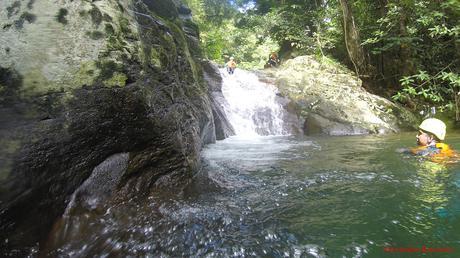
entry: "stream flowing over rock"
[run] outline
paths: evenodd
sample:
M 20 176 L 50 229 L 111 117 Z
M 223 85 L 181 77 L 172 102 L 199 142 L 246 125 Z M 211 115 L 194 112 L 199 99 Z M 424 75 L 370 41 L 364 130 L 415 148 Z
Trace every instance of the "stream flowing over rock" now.
M 253 137 L 259 135 L 298 135 L 302 134 L 301 124 L 297 114 L 289 109 L 291 102 L 288 98 L 280 96 L 277 88 L 272 84 L 260 81 L 256 73 L 249 71 L 238 69 L 230 75 L 225 69 L 221 69 L 221 74 L 223 79 L 222 92 L 225 100 L 219 103 L 223 108 L 227 118 L 233 126 L 236 135 L 240 136 Z
M 361 87 L 361 83 L 351 71 L 326 59 L 322 63 L 309 56 L 299 56 L 284 63 L 277 69 L 267 69 L 260 73 L 261 77 L 276 84 L 281 93 L 287 96 L 297 104 L 299 112 L 305 120 L 304 127 L 305 134 L 345 135 L 368 134 L 399 132 L 403 130 L 414 129 L 418 122 L 415 116 L 403 107 L 399 106 L 384 98 L 371 94 Z
M 231 128 L 208 95 L 219 90 L 208 90 L 208 83 L 214 83 L 204 78 L 196 24 L 191 22 L 190 10 L 178 1 L 166 0 L 151 1 L 113 0 L 98 1 L 2 0 L 0 4 L 0 147 L 0 248 L 3 255 L 21 256 L 35 249 L 37 241 L 46 237 L 52 224 L 63 212 L 77 188 L 94 173 L 98 173 L 95 178 L 107 178 L 111 180 L 98 180 L 98 186 L 108 194 L 115 192 L 125 198 L 146 194 L 155 189 L 182 187 L 197 171 L 201 146 L 232 134 Z M 80 188 L 78 196 L 89 196 L 81 206 L 91 208 L 85 204 L 95 192 L 87 191 L 92 184 L 86 183 L 86 188 Z M 103 175 L 114 171 L 117 175 Z M 114 162 L 108 157 L 118 157 Z M 107 187 L 99 185 L 107 183 Z

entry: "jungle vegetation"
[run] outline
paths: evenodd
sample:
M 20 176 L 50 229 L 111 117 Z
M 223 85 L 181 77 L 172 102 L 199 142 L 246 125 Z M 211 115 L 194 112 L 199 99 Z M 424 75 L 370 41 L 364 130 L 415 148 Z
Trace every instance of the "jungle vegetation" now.
M 235 57 L 241 67 L 254 69 L 262 68 L 271 52 L 277 52 L 282 60 L 301 55 L 315 55 L 323 61 L 344 63 L 362 79 L 364 87 L 370 91 L 397 101 L 416 111 L 421 111 L 430 107 L 452 111 L 457 121 L 460 120 L 460 0 L 185 0 L 193 12 L 193 19 L 199 26 L 202 47 L 207 58 L 222 64 L 231 56 Z

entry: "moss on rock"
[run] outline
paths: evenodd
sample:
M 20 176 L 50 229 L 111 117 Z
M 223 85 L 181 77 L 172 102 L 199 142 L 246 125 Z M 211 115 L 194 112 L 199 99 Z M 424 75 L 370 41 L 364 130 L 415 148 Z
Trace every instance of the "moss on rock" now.
M 128 78 L 124 73 L 118 72 L 114 72 L 116 73 L 113 73 L 112 77 L 108 79 L 103 81 L 103 84 L 108 87 L 120 86 L 121 87 L 125 86 Z
M 126 17 L 122 16 L 120 16 L 118 20 L 118 23 L 121 34 L 122 33 L 126 36 L 128 37 L 131 36 L 132 31 L 130 27 L 130 23 L 128 19 Z
M 1 67 L 0 65 L 0 103 L 4 103 L 10 100 L 14 99 L 18 97 L 18 91 L 22 88 L 23 84 L 23 77 L 15 70 L 11 68 Z
M 39 95 L 47 92 L 51 90 L 59 90 L 58 86 L 54 83 L 50 81 L 44 76 L 42 71 L 39 69 L 33 69 L 24 74 L 24 81 L 23 86 L 21 89 L 21 95 L 25 97 L 30 97 L 35 95 Z
M 122 65 L 123 64 L 117 63 L 113 60 L 100 60 L 96 62 L 96 65 L 97 67 L 100 71 L 98 79 L 102 80 L 103 81 L 111 78 L 115 72 L 119 71 L 122 69 Z
M 109 36 L 112 36 L 115 32 L 114 28 L 113 28 L 112 24 L 108 23 L 107 22 L 104 26 L 105 33 Z
M 15 20 L 14 23 L 16 29 L 22 29 L 26 20 L 29 24 L 35 22 L 37 18 L 36 15 L 33 14 L 28 12 L 24 12 L 19 18 L 20 19 Z
M 78 71 L 75 76 L 75 84 L 80 86 L 85 85 L 93 85 L 100 82 L 104 85 L 109 87 L 118 86 L 125 86 L 128 79 L 128 77 L 123 71 L 123 67 L 121 63 L 117 63 L 113 60 L 99 60 L 97 61 L 91 61 L 82 63 Z
M 92 23 L 96 26 L 99 26 L 101 23 L 103 19 L 103 16 L 101 12 L 97 7 L 98 6 L 93 5 L 93 8 L 90 10 L 88 12 L 91 18 Z
M 187 58 L 187 62 L 190 66 L 190 69 L 192 73 L 194 81 L 198 81 L 199 76 L 197 68 L 192 56 L 188 47 L 187 41 L 183 32 L 180 26 L 181 22 L 180 24 L 175 23 L 180 21 L 176 21 L 174 22 L 168 22 L 168 24 L 171 29 L 174 35 L 174 39 L 173 37 L 166 37 L 167 40 L 173 40 L 177 41 L 172 45 L 176 45 L 182 49 L 180 49 L 185 55 L 186 60 Z M 178 50 L 175 49 L 174 54 L 177 55 Z
M 87 62 L 83 62 L 80 66 L 74 78 L 74 83 L 78 85 L 93 85 L 99 75 L 99 70 L 96 65 L 97 64 L 93 61 L 89 61 Z
M 150 64 L 155 65 L 153 66 L 161 68 L 162 66 L 161 60 L 161 56 L 158 52 L 160 51 L 156 50 L 158 49 L 152 48 L 150 50 Z
M 10 18 L 14 15 L 18 14 L 20 10 L 21 4 L 21 2 L 19 1 L 14 1 L 12 5 L 6 8 L 7 12 L 7 17 Z
M 66 17 L 68 14 L 68 10 L 64 8 L 60 8 L 57 14 L 56 15 L 56 21 L 62 24 L 66 25 L 68 23 L 68 19 L 67 21 Z

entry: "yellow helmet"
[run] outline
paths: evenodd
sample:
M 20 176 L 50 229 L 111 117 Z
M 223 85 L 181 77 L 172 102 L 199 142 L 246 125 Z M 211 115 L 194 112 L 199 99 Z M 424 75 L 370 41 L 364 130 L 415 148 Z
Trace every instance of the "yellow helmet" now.
M 432 134 L 437 137 L 440 141 L 444 140 L 446 133 L 446 126 L 444 122 L 438 119 L 434 118 L 427 118 L 429 119 L 425 119 L 419 126 L 419 129 Z

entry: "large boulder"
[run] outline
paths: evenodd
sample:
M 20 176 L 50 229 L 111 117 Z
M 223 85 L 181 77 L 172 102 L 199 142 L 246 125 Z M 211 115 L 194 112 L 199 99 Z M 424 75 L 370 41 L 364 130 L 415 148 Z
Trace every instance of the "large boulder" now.
M 384 98 L 368 93 L 361 85 L 361 81 L 348 69 L 326 58 L 321 62 L 310 56 L 299 56 L 286 62 L 276 69 L 268 69 L 264 71 L 265 76 L 276 84 L 282 94 L 287 96 L 297 104 L 300 115 L 305 119 L 304 132 L 308 134 L 343 135 L 368 134 L 396 132 L 407 129 L 413 129 L 418 123 L 416 118 L 412 113 L 400 106 Z
M 28 251 L 23 247 L 34 246 L 37 241 L 45 238 L 54 220 L 62 214 L 76 189 L 93 173 L 98 173 L 97 178 L 107 178 L 111 180 L 97 180 L 97 184 L 108 184 L 106 193 L 117 192 L 120 197 L 147 194 L 153 190 L 183 186 L 193 175 L 199 165 L 199 154 L 202 144 L 215 141 L 214 123 L 208 91 L 198 59 L 200 55 L 197 42 L 198 34 L 196 27 L 190 20 L 189 10 L 177 0 L 154 0 L 57 1 L 1 0 L 0 5 L 0 144 L 0 243 L 1 255 L 23 256 Z M 116 176 L 103 176 L 115 170 Z M 101 169 L 107 162 L 111 164 L 107 169 Z M 121 157 L 112 162 L 110 157 Z

